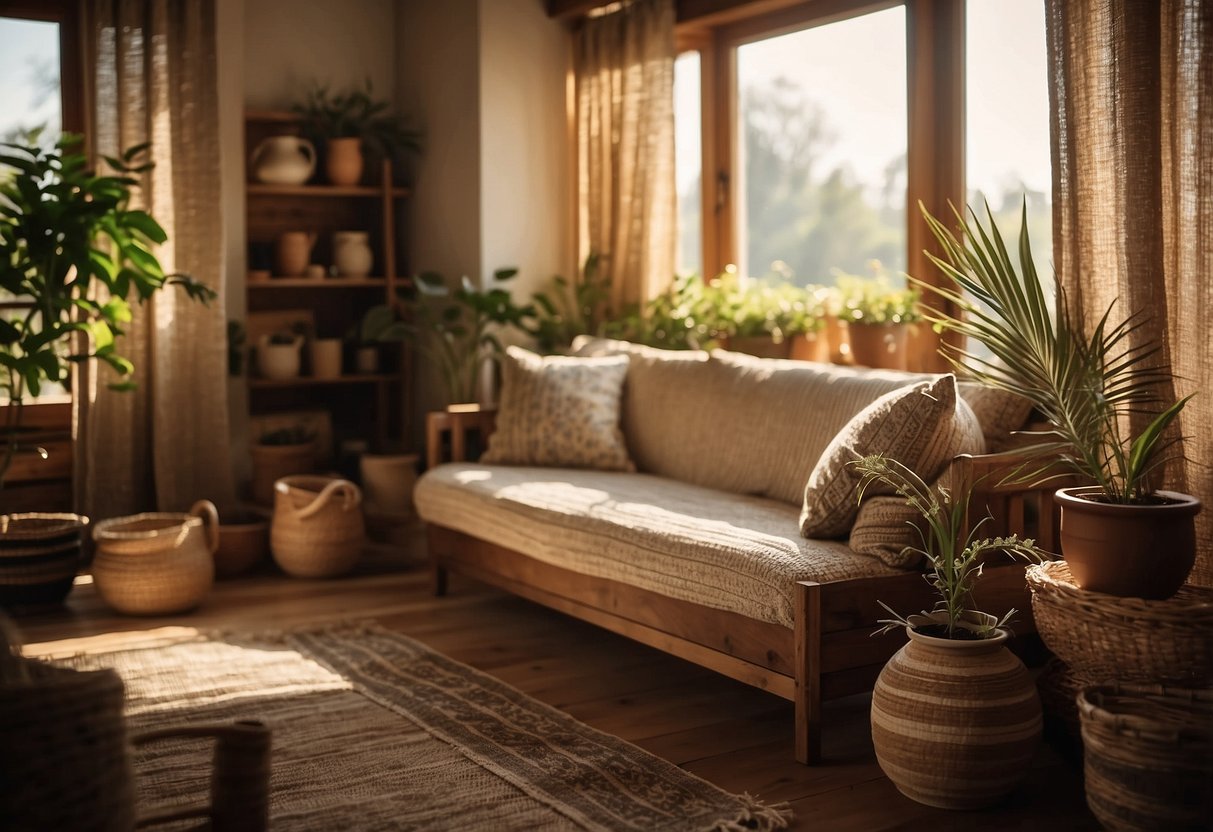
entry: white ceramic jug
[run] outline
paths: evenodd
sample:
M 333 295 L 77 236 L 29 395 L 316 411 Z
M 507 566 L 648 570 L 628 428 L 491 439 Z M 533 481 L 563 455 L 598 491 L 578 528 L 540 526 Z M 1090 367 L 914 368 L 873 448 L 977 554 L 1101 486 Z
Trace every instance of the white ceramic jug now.
M 369 243 L 369 233 L 364 231 L 338 231 L 333 234 L 333 262 L 340 277 L 364 277 L 370 274 L 373 264 L 373 256 Z
M 289 379 L 300 375 L 300 353 L 304 339 L 302 335 L 295 335 L 289 343 L 271 343 L 271 335 L 266 334 L 261 336 L 258 342 L 258 366 L 262 376 L 268 379 Z
M 305 183 L 314 173 L 316 162 L 316 150 L 310 141 L 299 137 L 286 135 L 266 138 L 255 148 L 250 158 L 250 168 L 255 179 L 260 183 L 283 185 L 299 185 Z

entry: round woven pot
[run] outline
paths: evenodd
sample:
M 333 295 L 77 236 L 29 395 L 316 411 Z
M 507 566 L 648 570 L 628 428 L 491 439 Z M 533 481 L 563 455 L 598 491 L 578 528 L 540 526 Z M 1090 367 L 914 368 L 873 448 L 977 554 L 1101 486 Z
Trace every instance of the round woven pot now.
M 1193 685 L 1213 685 L 1213 590 L 1186 586 L 1168 600 L 1158 601 L 1121 597 L 1079 589 L 1071 575 L 1072 564 L 1062 560 L 1030 566 L 1025 575 L 1032 594 L 1033 617 L 1041 638 L 1050 649 L 1081 677 L 1098 681 L 1165 682 Z
M 8 608 L 61 603 L 70 591 L 82 561 L 82 544 L 89 518 L 73 514 L 47 513 L 24 513 L 0 516 L 0 606 Z
M 9 670 L 0 677 L 0 735 L 3 739 L 4 761 L 0 766 L 0 813 L 5 831 L 14 832 L 79 829 L 130 830 L 134 825 L 134 791 L 123 712 L 123 684 L 117 673 L 111 669 L 83 672 L 22 660 L 19 677 Z
M 314 439 L 303 443 L 287 445 L 268 445 L 255 443 L 251 446 L 252 474 L 252 498 L 255 503 L 268 507 L 274 503 L 274 485 L 278 479 L 292 475 L 309 473 L 314 470 L 316 463 L 316 449 Z
M 1151 832 L 1164 829 L 1170 832 L 1197 832 L 1208 829 L 1213 813 L 1213 691 L 1146 686 L 1098 686 L 1084 689 L 1078 698 L 1084 746 L 1084 772 L 1088 805 L 1106 830 L 1113 832 Z
M 237 576 L 246 572 L 264 559 L 269 553 L 269 519 L 251 514 L 230 514 L 222 517 L 220 522 L 218 547 L 213 554 L 216 576 L 222 578 Z
M 213 554 L 218 545 L 218 514 L 213 504 L 206 500 L 197 502 L 188 514 L 168 513 L 148 513 L 98 522 L 94 536 L 98 548 L 92 567 L 94 583 L 103 600 L 118 612 L 135 615 L 154 615 L 184 612 L 198 605 L 210 589 L 214 579 Z
M 334 577 L 347 573 L 359 560 L 365 537 L 361 490 L 355 484 L 346 480 L 319 476 L 292 476 L 280 479 L 275 486 L 275 507 L 271 530 L 271 552 L 276 563 L 289 575 L 305 578 L 321 578 Z
M 1131 505 L 1107 503 L 1092 498 L 1103 493 L 1099 488 L 1087 486 L 1057 490 L 1055 498 L 1061 510 L 1060 531 L 1061 548 L 1076 583 L 1081 589 L 1119 596 L 1159 600 L 1171 597 L 1185 582 L 1195 562 L 1195 535 L 1194 518 L 1202 506 L 1194 497 L 1176 492 L 1158 491 L 1151 495 L 1163 501 L 1155 505 Z
M 991 805 L 1008 796 L 1026 774 L 1042 733 L 1041 705 L 1032 679 L 1023 664 L 1004 646 L 1008 633 L 1000 629 L 993 638 L 956 640 L 925 635 L 907 626 L 910 641 L 889 660 L 875 684 L 871 710 L 872 738 L 879 766 L 901 792 L 917 802 L 946 809 L 973 809 Z M 937 615 L 911 618 L 916 626 L 939 621 Z

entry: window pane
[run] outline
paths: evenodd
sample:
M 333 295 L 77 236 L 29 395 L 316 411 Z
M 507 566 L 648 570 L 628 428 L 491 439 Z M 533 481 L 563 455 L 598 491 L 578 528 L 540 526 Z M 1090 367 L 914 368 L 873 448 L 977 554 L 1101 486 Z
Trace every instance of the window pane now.
M 831 283 L 838 272 L 869 274 L 874 259 L 899 276 L 905 267 L 905 225 L 907 124 L 905 26 L 904 8 L 898 7 L 748 44 L 738 48 L 739 159 L 743 205 L 737 220 L 741 274 L 797 284 Z
M 969 204 L 981 210 L 982 200 L 987 200 L 1004 235 L 1014 244 L 1019 233 L 1022 202 L 1026 195 L 1034 262 L 1047 292 L 1053 292 L 1052 252 L 1051 171 L 1044 4 L 1022 0 L 969 0 L 966 9 L 966 175 Z
M 702 222 L 701 199 L 702 177 L 700 55 L 693 50 L 677 56 L 674 67 L 675 123 L 675 158 L 678 199 L 678 246 L 676 266 L 678 273 L 702 273 Z
M 58 138 L 61 127 L 61 106 L 59 28 L 57 23 L 0 17 L 0 76 L 6 80 L 0 87 L 0 141 L 26 142 L 36 132 L 40 134 L 39 143 L 50 146 Z

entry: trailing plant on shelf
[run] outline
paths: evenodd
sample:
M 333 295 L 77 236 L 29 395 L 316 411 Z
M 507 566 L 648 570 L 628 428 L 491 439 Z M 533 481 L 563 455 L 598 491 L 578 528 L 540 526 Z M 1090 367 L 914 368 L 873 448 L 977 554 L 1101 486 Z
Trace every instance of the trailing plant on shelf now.
M 1051 426 L 1035 435 L 1039 441 L 1020 451 L 1037 463 L 1025 465 L 1018 479 L 1045 484 L 1062 472 L 1095 483 L 1091 489 L 1063 489 L 1057 493 L 1063 514 L 1061 547 L 1080 586 L 1110 593 L 1154 598 L 1169 597 L 1183 583 L 1196 557 L 1193 519 L 1201 504 L 1189 495 L 1155 491 L 1162 467 L 1179 441 L 1168 431 L 1192 396 L 1169 402 L 1160 393 L 1172 376 L 1160 360 L 1161 344 L 1140 338 L 1146 319 L 1141 310 L 1131 310 L 1117 323 L 1114 301 L 1088 329 L 1061 289 L 1054 300 L 1046 296 L 1033 262 L 1024 201 L 1016 267 L 987 204 L 985 226 L 971 207 L 966 214 L 953 208 L 960 237 L 924 209 L 923 214 L 944 255 L 929 255 L 950 282 L 938 287 L 916 279 L 917 284 L 941 297 L 954 312 L 934 311 L 927 314 L 936 327 L 956 332 L 984 346 L 988 354 L 945 342 L 940 351 L 954 366 L 987 385 L 1029 398 Z M 1132 507 L 1133 511 L 1107 511 L 1097 505 Z
M 940 597 L 933 609 L 906 617 L 880 602 L 893 618 L 881 620 L 881 633 L 907 626 L 930 633 L 933 629 L 946 638 L 990 637 L 1007 624 L 1016 610 L 1010 610 L 1001 619 L 970 609 L 970 597 L 975 583 L 981 576 L 985 559 L 989 554 L 1000 553 L 1039 562 L 1043 556 L 1032 539 L 1020 539 L 1015 535 L 976 540 L 980 522 L 964 538 L 961 534 L 969 506 L 970 493 L 953 494 L 939 485 L 929 486 L 912 470 L 897 460 L 877 454 L 864 457 L 849 463 L 862 475 L 858 489 L 859 498 L 875 482 L 890 488 L 923 518 L 925 528 L 918 528 L 922 546 L 911 548 L 925 559 L 930 569 L 924 576 Z
M 120 391 L 132 388 L 133 363 L 118 352 L 119 340 L 132 317 L 130 296 L 142 303 L 167 286 L 179 286 L 191 298 L 205 303 L 217 296 L 210 288 L 186 275 L 165 273 L 153 250 L 167 240 L 164 230 L 149 213 L 130 207 L 132 190 L 140 186 L 137 177 L 151 169 L 148 144 L 131 147 L 120 158 L 104 157 L 113 174 L 95 173 L 79 151 L 80 137 L 66 135 L 50 148 L 0 144 L 0 167 L 12 171 L 0 180 L 0 295 L 22 303 L 14 317 L 0 320 L 0 390 L 8 399 L 6 448 L 0 461 L 0 484 L 18 448 L 17 432 L 25 396 L 38 396 L 46 382 L 65 383 L 72 363 L 95 358 L 110 366 L 120 378 L 109 386 Z
M 368 146 L 385 155 L 397 149 L 418 152 L 421 148 L 421 134 L 417 131 L 406 127 L 403 117 L 389 113 L 389 102 L 374 98 L 371 82 L 368 77 L 363 88 L 333 93 L 327 85 L 317 85 L 310 90 L 302 101 L 295 104 L 291 109 L 303 119 L 305 131 L 314 138 L 323 140 L 343 138 L 360 138 Z

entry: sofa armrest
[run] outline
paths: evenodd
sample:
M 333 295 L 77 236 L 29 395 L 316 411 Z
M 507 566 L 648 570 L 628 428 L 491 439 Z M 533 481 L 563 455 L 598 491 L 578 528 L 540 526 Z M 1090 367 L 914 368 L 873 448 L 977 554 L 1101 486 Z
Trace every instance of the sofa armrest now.
M 1057 464 L 1055 470 L 1048 471 L 1049 481 L 1041 486 L 1011 482 L 1027 460 L 1023 455 L 1015 450 L 1000 453 L 979 455 L 961 455 L 952 460 L 951 483 L 954 493 L 960 493 L 966 488 L 971 488 L 969 507 L 962 528 L 962 541 L 976 525 L 988 516 L 981 528 L 980 537 L 1006 536 L 1011 534 L 1034 539 L 1039 548 L 1054 553 L 1059 551 L 1060 514 L 1052 496 L 1057 489 L 1082 484 L 1082 480 Z M 1041 462 L 1038 457 L 1031 462 L 1034 467 L 1040 466 Z
M 427 468 L 432 468 L 446 462 L 467 461 L 469 457 L 468 444 L 469 434 L 478 437 L 478 446 L 482 451 L 495 428 L 496 408 L 470 404 L 452 405 L 445 411 L 430 412 L 427 416 L 426 428 Z

